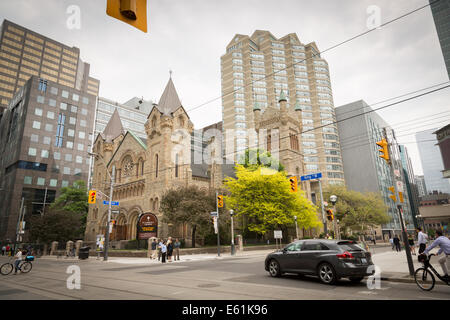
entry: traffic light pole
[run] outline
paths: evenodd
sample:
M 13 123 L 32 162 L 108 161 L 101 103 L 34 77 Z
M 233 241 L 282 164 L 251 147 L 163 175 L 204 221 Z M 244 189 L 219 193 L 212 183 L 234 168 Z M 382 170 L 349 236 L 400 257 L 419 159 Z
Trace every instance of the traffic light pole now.
M 396 178 L 394 168 L 394 160 L 389 143 L 388 145 L 388 151 L 390 162 L 388 162 L 390 168 L 391 174 L 393 181 L 395 193 L 396 205 L 398 212 L 400 220 L 402 232 L 402 235 L 406 253 L 409 271 L 410 275 L 413 276 L 414 274 L 414 267 L 410 248 L 408 240 L 407 232 L 403 217 L 403 211 L 402 206 L 399 200 L 399 196 L 398 191 Z M 386 131 L 384 128 L 384 134 L 386 137 Z
M 216 190 L 216 203 L 217 221 L 217 243 L 218 255 L 220 258 L 220 243 L 219 226 L 219 216 L 218 199 L 218 193 Z
M 111 210 L 112 206 L 113 188 L 115 176 L 115 165 L 113 165 L 112 168 L 112 172 L 110 188 L 109 204 L 108 209 L 107 228 L 105 238 L 104 257 L 104 261 L 107 261 L 108 259 L 109 237 L 110 238 L 109 233 L 110 235 L 110 230 Z M 106 170 L 108 170 L 107 167 Z

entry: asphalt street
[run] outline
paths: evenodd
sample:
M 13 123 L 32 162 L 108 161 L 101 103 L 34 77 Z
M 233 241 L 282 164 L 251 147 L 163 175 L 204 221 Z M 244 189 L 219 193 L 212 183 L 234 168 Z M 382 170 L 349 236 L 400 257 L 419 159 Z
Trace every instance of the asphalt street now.
M 0 276 L 0 300 L 37 299 L 85 299 L 116 300 L 141 299 L 152 300 L 159 299 L 176 300 L 180 299 L 187 300 L 309 300 L 327 299 L 358 300 L 391 300 L 395 299 L 446 300 L 450 299 L 450 286 L 436 285 L 432 292 L 421 291 L 414 283 L 399 283 L 382 281 L 379 289 L 369 289 L 365 281 L 359 284 L 354 284 L 344 279 L 332 286 L 320 283 L 318 279 L 313 277 L 300 277 L 296 275 L 286 275 L 280 278 L 272 278 L 264 269 L 265 253 L 251 256 L 233 257 L 227 255 L 220 258 L 200 261 L 180 261 L 163 264 L 126 264 L 109 261 L 105 262 L 91 257 L 87 260 L 45 259 L 35 260 L 31 273 L 4 276 Z M 67 271 L 77 265 L 80 271 L 80 288 L 69 289 L 74 283 L 72 274 Z M 1 258 L 2 263 L 7 259 Z

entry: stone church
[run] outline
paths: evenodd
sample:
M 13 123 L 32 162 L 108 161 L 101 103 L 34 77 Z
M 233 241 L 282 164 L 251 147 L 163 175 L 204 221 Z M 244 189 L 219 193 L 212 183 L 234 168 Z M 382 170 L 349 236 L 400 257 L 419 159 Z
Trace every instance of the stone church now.
M 162 216 L 159 210 L 161 199 L 165 192 L 173 188 L 191 185 L 196 185 L 205 190 L 219 188 L 222 183 L 221 165 L 191 164 L 191 137 L 194 128 L 189 116 L 181 103 L 173 83 L 170 78 L 160 99 L 159 104 L 155 105 L 148 116 L 145 128 L 147 135 L 147 139 L 141 139 L 131 131 L 124 131 L 117 109 L 113 114 L 103 133 L 99 134 L 96 138 L 93 147 L 95 158 L 92 181 L 92 188 L 102 194 L 95 204 L 91 204 L 89 208 L 85 237 L 85 241 L 95 241 L 97 234 L 105 234 L 106 230 L 108 211 L 108 206 L 103 204 L 103 200 L 107 200 L 109 196 L 110 184 L 113 169 L 115 169 L 115 180 L 112 199 L 119 202 L 119 206 L 114 206 L 112 210 L 119 210 L 112 217 L 116 222 L 110 237 L 111 241 L 132 240 L 137 238 L 137 222 L 140 214 L 149 213 L 155 214 L 158 219 L 158 237 L 176 236 L 182 238 L 189 238 L 190 232 L 187 225 L 179 226 L 175 229 L 169 230 L 169 226 L 161 221 Z
M 117 109 L 114 113 L 104 131 L 96 137 L 93 148 L 95 160 L 91 187 L 104 195 L 89 207 L 85 237 L 85 241 L 95 241 L 97 234 L 105 234 L 108 214 L 108 206 L 103 204 L 109 194 L 110 182 L 113 170 L 115 168 L 115 180 L 112 199 L 120 204 L 112 209 L 120 211 L 111 217 L 117 222 L 111 234 L 111 242 L 137 239 L 137 222 L 140 214 L 153 213 L 158 217 L 158 237 L 172 236 L 184 238 L 189 245 L 190 235 L 189 225 L 173 226 L 161 222 L 162 215 L 159 210 L 161 198 L 168 189 L 191 185 L 196 185 L 205 190 L 212 189 L 218 190 L 222 185 L 224 175 L 232 176 L 234 164 L 216 164 L 194 163 L 192 154 L 193 150 L 192 141 L 194 127 L 176 92 L 172 79 L 170 79 L 160 99 L 159 104 L 155 105 L 148 116 L 145 126 L 147 136 L 146 140 L 140 138 L 131 131 L 124 131 Z M 304 174 L 303 160 L 298 136 L 302 129 L 301 109 L 297 104 L 293 110 L 286 106 L 287 100 L 281 91 L 278 108 L 272 105 L 266 108 L 262 114 L 257 104 L 253 108 L 255 128 L 260 140 L 260 148 L 268 150 L 277 157 L 289 175 L 299 176 Z M 301 189 L 306 191 L 307 198 L 311 199 L 311 191 L 309 183 L 302 182 Z M 217 131 L 221 131 L 221 123 L 215 124 Z M 220 140 L 219 157 L 223 156 Z M 211 157 L 215 156 L 212 150 Z

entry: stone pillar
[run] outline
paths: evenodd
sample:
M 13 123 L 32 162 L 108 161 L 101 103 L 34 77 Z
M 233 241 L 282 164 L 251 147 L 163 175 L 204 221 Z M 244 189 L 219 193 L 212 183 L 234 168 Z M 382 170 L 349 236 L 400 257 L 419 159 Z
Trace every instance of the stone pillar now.
M 67 241 L 66 246 L 66 256 L 68 256 L 71 250 L 72 249 L 74 244 L 73 241 L 69 241 L 71 240 Z
M 149 238 L 148 241 L 148 247 L 147 254 L 147 258 L 151 258 L 152 252 L 151 246 L 153 238 Z
M 48 245 L 46 244 L 44 244 L 42 255 L 42 256 L 46 256 L 47 255 Z
M 79 252 L 79 250 L 83 245 L 83 240 L 78 240 L 77 242 L 76 240 L 75 249 L 76 249 L 75 256 L 78 256 Z
M 58 247 L 58 243 L 59 242 L 55 241 L 53 242 L 52 243 L 51 248 L 50 255 L 56 255 L 56 252 Z
M 238 250 L 242 252 L 243 250 L 243 240 L 242 235 L 236 235 L 238 247 Z

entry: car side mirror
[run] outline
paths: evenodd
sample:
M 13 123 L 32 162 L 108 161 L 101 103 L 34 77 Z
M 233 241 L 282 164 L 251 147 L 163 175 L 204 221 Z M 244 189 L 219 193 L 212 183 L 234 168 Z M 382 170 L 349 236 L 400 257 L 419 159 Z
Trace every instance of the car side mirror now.
M 286 247 L 285 249 L 284 247 L 282 250 L 283 253 L 286 253 L 287 251 Z

